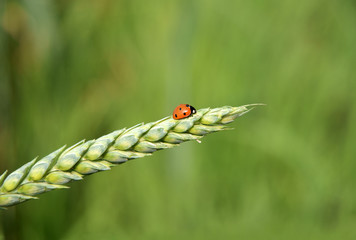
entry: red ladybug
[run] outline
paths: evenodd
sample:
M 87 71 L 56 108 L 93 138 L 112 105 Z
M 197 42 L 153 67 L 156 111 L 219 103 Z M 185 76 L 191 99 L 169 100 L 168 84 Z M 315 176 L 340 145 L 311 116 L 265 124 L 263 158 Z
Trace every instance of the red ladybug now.
M 196 113 L 196 109 L 192 106 L 188 104 L 179 104 L 175 109 L 173 113 L 173 118 L 179 120 L 177 119 L 182 119 L 188 117 L 193 114 Z

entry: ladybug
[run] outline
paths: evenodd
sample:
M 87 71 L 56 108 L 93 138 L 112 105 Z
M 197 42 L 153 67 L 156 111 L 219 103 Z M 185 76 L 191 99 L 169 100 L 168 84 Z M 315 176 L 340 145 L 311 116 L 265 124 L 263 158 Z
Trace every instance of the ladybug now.
M 176 119 L 176 120 L 185 118 L 190 116 L 191 115 L 196 113 L 196 109 L 192 106 L 188 104 L 181 104 L 177 106 L 173 112 L 173 118 Z

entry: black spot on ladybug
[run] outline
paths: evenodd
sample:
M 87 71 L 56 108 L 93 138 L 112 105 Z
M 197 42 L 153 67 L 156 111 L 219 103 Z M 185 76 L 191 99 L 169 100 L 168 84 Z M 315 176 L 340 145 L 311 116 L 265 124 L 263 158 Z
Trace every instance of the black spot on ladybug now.
M 185 115 L 186 115 L 186 112 L 182 113 Z
M 186 107 L 189 107 L 188 103 L 187 105 L 186 103 Z
M 177 114 L 175 114 L 176 119 L 177 118 Z
M 178 109 L 181 110 L 181 108 Z

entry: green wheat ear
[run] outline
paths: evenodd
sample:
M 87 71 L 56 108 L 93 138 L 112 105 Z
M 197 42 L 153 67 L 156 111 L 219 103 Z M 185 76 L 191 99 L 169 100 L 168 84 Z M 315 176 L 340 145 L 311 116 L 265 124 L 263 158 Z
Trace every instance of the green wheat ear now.
M 176 146 L 183 142 L 191 140 L 197 140 L 210 133 L 227 129 L 225 124 L 232 122 L 238 117 L 246 113 L 255 107 L 264 104 L 251 104 L 238 107 L 234 107 L 226 106 L 212 109 L 208 108 L 198 110 L 196 114 L 181 120 L 175 120 L 170 116 L 157 121 L 145 124 L 139 124 L 131 128 L 118 130 L 94 140 L 87 141 L 83 140 L 72 146 L 67 148 L 64 146 L 42 158 L 36 158 L 21 167 L 7 176 L 7 170 L 0 177 L 0 208 L 12 206 L 31 199 L 37 199 L 36 195 L 56 189 L 68 188 L 65 184 L 73 180 L 81 180 L 83 176 L 106 170 L 110 170 L 112 166 L 123 163 L 129 160 L 144 157 L 150 155 L 155 151 Z

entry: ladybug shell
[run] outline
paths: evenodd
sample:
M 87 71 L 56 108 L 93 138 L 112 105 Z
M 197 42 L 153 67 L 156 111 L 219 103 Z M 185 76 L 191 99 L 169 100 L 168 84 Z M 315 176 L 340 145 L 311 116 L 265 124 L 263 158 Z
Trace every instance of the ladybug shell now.
M 181 104 L 177 106 L 173 112 L 173 118 L 179 120 L 177 119 L 182 119 L 188 117 L 193 114 L 196 113 L 196 109 L 188 104 Z

